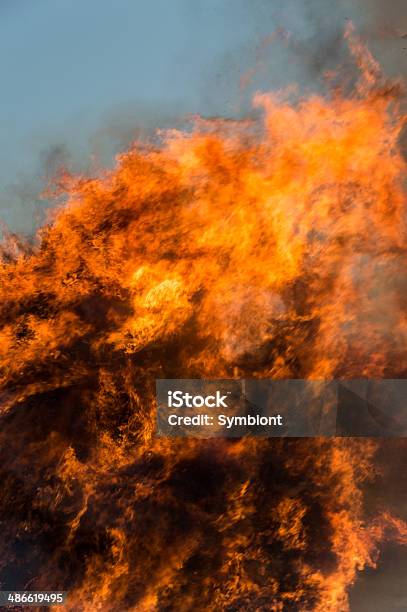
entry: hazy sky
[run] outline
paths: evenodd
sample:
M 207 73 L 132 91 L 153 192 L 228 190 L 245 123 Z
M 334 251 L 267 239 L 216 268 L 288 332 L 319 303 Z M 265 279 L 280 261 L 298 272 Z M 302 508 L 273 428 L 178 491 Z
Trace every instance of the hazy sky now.
M 281 86 L 293 80 L 312 87 L 317 86 L 324 67 L 337 61 L 342 43 L 338 40 L 349 16 L 370 35 L 371 25 L 383 9 L 381 0 L 344 0 L 340 2 L 320 0 L 0 0 L 0 64 L 1 86 L 0 109 L 0 217 L 17 230 L 30 231 L 36 221 L 38 206 L 35 195 L 41 189 L 42 177 L 54 157 L 70 158 L 80 168 L 93 152 L 103 158 L 127 144 L 136 128 L 165 125 L 188 113 L 237 115 L 247 104 L 239 89 L 239 78 L 250 68 L 261 64 L 252 86 L 264 89 Z M 279 42 L 261 50 L 262 39 L 278 27 L 283 27 L 293 35 L 293 48 L 289 51 Z M 384 12 L 392 27 L 402 27 L 397 0 Z M 399 38 L 391 53 L 406 54 L 407 42 Z M 385 61 L 389 51 L 388 37 L 379 49 Z

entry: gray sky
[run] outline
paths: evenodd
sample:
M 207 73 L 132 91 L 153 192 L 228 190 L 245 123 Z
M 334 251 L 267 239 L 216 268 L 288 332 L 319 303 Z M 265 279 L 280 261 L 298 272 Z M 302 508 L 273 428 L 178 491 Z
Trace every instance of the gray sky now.
M 76 168 L 84 168 L 92 153 L 108 164 L 114 152 L 127 145 L 139 128 L 148 129 L 169 124 L 189 113 L 235 116 L 247 110 L 250 91 L 243 96 L 239 89 L 239 78 L 250 68 L 261 65 L 252 83 L 252 90 L 279 87 L 293 81 L 311 89 L 319 86 L 323 69 L 337 65 L 343 48 L 340 38 L 347 18 L 352 18 L 369 39 L 388 69 L 397 73 L 407 56 L 407 42 L 393 33 L 403 27 L 401 5 L 397 0 L 385 9 L 382 0 L 238 0 L 0 0 L 0 66 L 1 86 L 0 109 L 0 217 L 14 229 L 29 232 L 38 221 L 39 202 L 36 197 L 43 184 L 43 177 L 57 159 L 68 161 Z M 262 39 L 280 26 L 292 34 L 292 42 L 289 50 L 280 42 L 261 50 Z M 387 34 L 377 33 L 377 22 L 388 27 Z

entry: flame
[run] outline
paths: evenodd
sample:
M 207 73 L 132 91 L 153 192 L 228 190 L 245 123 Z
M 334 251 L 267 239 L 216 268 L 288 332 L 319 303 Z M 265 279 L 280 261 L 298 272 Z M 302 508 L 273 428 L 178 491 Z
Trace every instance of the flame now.
M 67 610 L 289 610 L 330 612 L 349 610 L 348 591 L 362 568 L 376 565 L 380 543 L 387 538 L 407 542 L 405 523 L 387 511 L 372 517 L 365 509 L 364 486 L 377 475 L 374 455 L 381 442 L 354 439 L 168 440 L 155 438 L 155 378 L 246 377 L 301 378 L 404 377 L 407 372 L 406 288 L 403 280 L 407 253 L 405 163 L 399 143 L 405 119 L 399 104 L 400 85 L 386 83 L 380 68 L 349 27 L 346 36 L 360 74 L 354 87 L 334 85 L 328 94 L 302 96 L 294 89 L 254 96 L 258 119 L 236 121 L 195 119 L 189 129 L 163 132 L 159 145 L 139 142 L 118 157 L 116 167 L 93 178 L 63 174 L 53 192 L 57 206 L 32 247 L 10 236 L 2 243 L 0 337 L 2 530 L 0 577 L 4 587 L 69 590 Z

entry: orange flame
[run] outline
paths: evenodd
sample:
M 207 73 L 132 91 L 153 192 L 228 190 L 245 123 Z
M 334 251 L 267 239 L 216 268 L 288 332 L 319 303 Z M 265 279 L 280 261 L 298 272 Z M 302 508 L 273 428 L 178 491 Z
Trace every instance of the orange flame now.
M 399 85 L 385 84 L 375 61 L 349 28 L 346 35 L 362 74 L 353 90 L 335 88 L 329 95 L 300 96 L 295 90 L 255 95 L 258 121 L 195 120 L 190 130 L 164 132 L 160 146 L 138 143 L 118 158 L 116 167 L 95 178 L 64 176 L 55 196 L 67 199 L 39 233 L 38 244 L 31 248 L 5 241 L 0 276 L 1 435 L 1 510 L 5 536 L 0 549 L 0 579 L 22 587 L 69 590 L 67 610 L 256 610 L 347 611 L 348 589 L 364 566 L 376 564 L 378 544 L 388 536 L 407 542 L 404 522 L 386 513 L 369 520 L 364 507 L 363 482 L 375 475 L 375 444 L 367 440 L 165 440 L 155 438 L 154 378 L 247 377 L 299 378 L 402 377 L 407 373 L 406 287 L 405 162 L 398 142 L 405 122 L 398 103 Z

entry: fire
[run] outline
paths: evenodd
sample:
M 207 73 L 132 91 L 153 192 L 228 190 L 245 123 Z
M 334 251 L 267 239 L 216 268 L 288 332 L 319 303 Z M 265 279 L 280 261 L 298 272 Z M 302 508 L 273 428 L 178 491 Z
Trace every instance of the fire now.
M 381 443 L 357 439 L 167 440 L 155 437 L 155 378 L 247 377 L 256 378 L 404 378 L 407 373 L 407 294 L 403 279 L 407 253 L 405 163 L 399 143 L 405 119 L 399 106 L 400 85 L 386 83 L 374 59 L 348 28 L 346 36 L 361 74 L 355 86 L 333 84 L 329 94 L 301 96 L 296 90 L 255 95 L 258 120 L 235 121 L 195 119 L 188 130 L 163 132 L 160 144 L 138 143 L 118 157 L 116 167 L 93 178 L 63 174 L 53 192 L 57 206 L 32 247 L 10 236 L 4 242 L 0 275 L 1 437 L 1 512 L 0 577 L 3 587 L 69 590 L 67 610 L 284 610 L 326 612 L 348 611 L 348 591 L 360 570 L 377 562 L 380 543 L 388 537 L 407 542 L 405 523 L 387 512 L 373 516 L 365 510 L 364 485 L 378 475 L 374 456 Z

